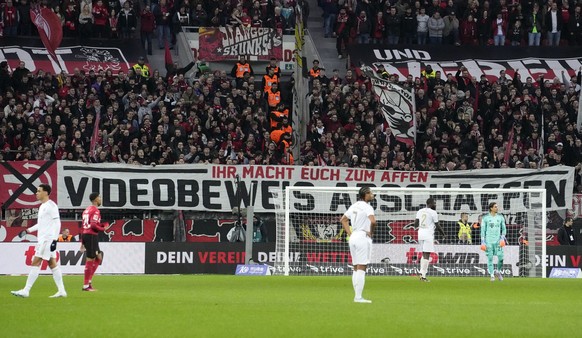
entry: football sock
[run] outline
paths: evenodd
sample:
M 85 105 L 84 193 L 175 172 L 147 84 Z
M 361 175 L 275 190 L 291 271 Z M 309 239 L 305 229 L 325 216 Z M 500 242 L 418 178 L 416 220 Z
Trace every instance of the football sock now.
M 53 269 L 52 270 L 53 278 L 57 287 L 59 292 L 62 293 L 66 293 L 65 288 L 63 283 L 62 272 L 59 266 L 58 265 Z
M 426 277 L 426 275 L 428 271 L 429 260 L 422 257 L 420 261 L 420 272 L 422 277 Z
M 352 283 L 354 290 L 354 292 L 356 292 L 357 278 L 357 270 L 354 270 L 352 276 Z
M 503 258 L 499 258 L 498 256 L 498 260 L 497 269 L 499 272 L 502 270 L 503 264 Z
M 493 275 L 494 272 L 493 257 L 488 257 L 488 261 L 487 265 L 489 274 L 492 275 Z
M 88 287 L 90 283 L 91 279 L 91 272 L 93 268 L 93 264 L 94 260 L 90 260 L 92 261 L 87 260 L 85 264 L 84 273 L 84 286 L 82 287 Z
M 28 292 L 30 292 L 31 289 L 39 275 L 40 266 L 32 266 L 31 269 L 27 278 L 26 284 L 24 290 Z
M 362 298 L 362 294 L 365 284 L 365 274 L 366 274 L 365 270 L 357 270 L 356 273 L 356 284 L 355 289 L 356 293 L 355 298 L 358 299 Z
M 97 258 L 94 259 L 93 263 L 90 276 L 89 282 L 91 283 L 93 277 L 101 262 L 102 261 Z

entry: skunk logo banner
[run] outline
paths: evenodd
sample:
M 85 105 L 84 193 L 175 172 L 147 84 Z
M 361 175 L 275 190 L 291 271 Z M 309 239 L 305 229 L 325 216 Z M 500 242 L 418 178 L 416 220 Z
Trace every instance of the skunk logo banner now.
M 374 70 L 367 66 L 360 67 L 364 73 L 371 78 L 371 82 L 373 86 L 374 93 L 380 103 L 380 108 L 389 127 L 397 140 L 410 146 L 414 146 L 416 138 L 415 111 L 414 93 L 400 86 L 383 79 L 377 77 Z
M 249 55 L 250 61 L 275 59 L 282 60 L 282 34 L 275 29 L 265 28 L 243 27 L 199 27 L 199 57 L 208 61 L 235 60 L 241 55 Z

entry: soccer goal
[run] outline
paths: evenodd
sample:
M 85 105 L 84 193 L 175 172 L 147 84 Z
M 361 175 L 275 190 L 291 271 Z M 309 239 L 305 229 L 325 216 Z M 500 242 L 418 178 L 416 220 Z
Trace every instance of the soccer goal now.
M 391 188 L 371 187 L 376 197 L 371 203 L 374 209 L 377 225 L 373 238 L 372 258 L 367 273 L 373 275 L 387 275 L 402 276 L 419 274 L 419 263 L 421 256 L 417 242 L 417 228 L 413 225 L 417 210 L 424 207 L 427 199 L 432 198 L 436 199 L 439 222 L 447 234 L 443 239 L 435 231 L 436 252 L 430 256 L 429 276 L 487 276 L 487 256 L 480 249 L 480 222 L 482 215 L 487 214 L 490 202 L 497 202 L 499 213 L 505 217 L 507 232 L 507 244 L 504 249 L 504 263 L 501 273 L 507 277 L 546 277 L 545 259 L 546 247 L 546 189 Z M 273 268 L 274 274 L 293 275 L 348 275 L 352 273 L 351 257 L 340 219 L 349 206 L 357 201 L 358 187 L 308 187 L 294 186 L 275 194 L 277 229 L 276 249 L 278 258 Z M 471 232 L 467 235 L 459 234 L 459 221 L 463 213 L 467 214 Z

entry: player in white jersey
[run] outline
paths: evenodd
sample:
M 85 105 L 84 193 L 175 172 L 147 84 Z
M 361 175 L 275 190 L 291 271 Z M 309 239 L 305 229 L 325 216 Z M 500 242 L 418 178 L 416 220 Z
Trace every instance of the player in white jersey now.
M 29 273 L 24 289 L 10 292 L 14 295 L 21 297 L 29 297 L 29 293 L 39 274 L 40 266 L 43 260 L 48 261 L 48 264 L 52 271 L 53 277 L 59 291 L 49 298 L 67 297 L 62 278 L 62 273 L 59 266 L 56 261 L 56 248 L 57 242 L 60 232 L 61 225 L 59 211 L 58 207 L 55 202 L 49 199 L 51 188 L 48 184 L 40 184 L 37 189 L 36 196 L 37 200 L 41 202 L 38 213 L 38 217 L 37 224 L 25 230 L 27 234 L 38 230 L 37 239 L 37 243 L 34 256 L 32 260 L 32 267 Z
M 426 202 L 427 207 L 419 210 L 416 215 L 415 225 L 418 229 L 418 241 L 421 247 L 422 255 L 420 262 L 420 271 L 421 275 L 420 280 L 424 282 L 430 282 L 426 277 L 428 269 L 430 254 L 435 251 L 434 242 L 434 233 L 435 227 L 445 237 L 445 233 L 443 229 L 439 224 L 438 215 L 436 211 L 436 203 L 433 198 L 429 198 Z
M 362 298 L 362 293 L 364 288 L 366 269 L 371 257 L 372 243 L 372 236 L 376 223 L 373 207 L 368 203 L 375 198 L 369 187 L 364 187 L 359 190 L 358 196 L 359 200 L 350 207 L 343 215 L 341 221 L 344 230 L 349 238 L 349 244 L 353 267 L 354 271 L 352 277 L 352 282 L 355 293 L 354 302 L 361 303 L 370 303 L 372 301 Z

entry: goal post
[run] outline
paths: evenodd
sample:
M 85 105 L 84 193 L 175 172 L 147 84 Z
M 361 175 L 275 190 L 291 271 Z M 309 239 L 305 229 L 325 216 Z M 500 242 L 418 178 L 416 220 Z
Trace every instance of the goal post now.
M 546 189 L 428 188 L 369 187 L 376 196 L 371 203 L 375 211 L 377 226 L 373 237 L 372 258 L 368 268 L 368 274 L 401 276 L 418 274 L 421 253 L 417 243 L 417 230 L 414 226 L 415 213 L 425 206 L 427 198 L 435 198 L 439 222 L 446 232 L 446 238 L 441 238 L 436 233 L 436 252 L 431 255 L 429 276 L 487 276 L 487 257 L 480 249 L 480 219 L 488 210 L 489 203 L 497 202 L 500 214 L 505 218 L 507 230 L 507 244 L 504 249 L 504 262 L 502 272 L 506 277 L 546 277 L 546 240 Z M 357 192 L 362 187 L 322 187 L 291 186 L 275 194 L 276 222 L 276 261 L 273 269 L 274 274 L 291 275 L 348 275 L 352 273 L 351 258 L 347 241 L 340 220 L 347 208 L 357 201 Z M 468 236 L 459 234 L 459 222 L 462 213 L 467 213 L 471 231 Z

